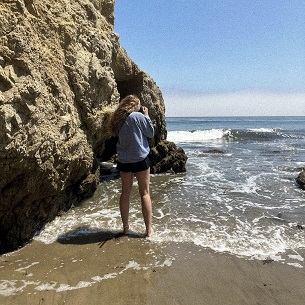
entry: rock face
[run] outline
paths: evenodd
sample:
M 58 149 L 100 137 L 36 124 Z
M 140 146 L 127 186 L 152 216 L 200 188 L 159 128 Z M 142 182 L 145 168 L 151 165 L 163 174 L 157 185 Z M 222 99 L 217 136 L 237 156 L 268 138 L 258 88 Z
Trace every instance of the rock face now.
M 13 0 L 0 2 L 0 167 L 0 254 L 15 249 L 31 239 L 36 231 L 62 211 L 69 209 L 72 205 L 93 194 L 99 181 L 99 169 L 95 158 L 113 150 L 116 141 L 109 139 L 106 127 L 109 117 L 120 98 L 130 93 L 136 93 L 150 110 L 150 114 L 157 134 L 150 144 L 154 147 L 170 145 L 166 141 L 165 109 L 161 92 L 153 80 L 132 61 L 119 43 L 119 36 L 113 32 L 114 12 L 114 0 L 60 0 L 56 1 L 36 0 Z M 173 169 L 174 154 L 187 161 L 184 152 L 175 148 L 171 145 L 171 160 L 163 170 Z M 181 164 L 174 167 L 174 171 L 185 170 Z M 162 162 L 160 156 L 155 158 L 156 164 Z

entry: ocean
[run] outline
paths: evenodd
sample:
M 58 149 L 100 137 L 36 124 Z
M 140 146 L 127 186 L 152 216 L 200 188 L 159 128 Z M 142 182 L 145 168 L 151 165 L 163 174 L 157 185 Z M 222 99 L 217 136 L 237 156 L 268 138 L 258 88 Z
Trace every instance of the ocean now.
M 168 117 L 167 121 L 168 139 L 184 149 L 188 157 L 185 173 L 173 174 L 159 174 L 151 176 L 151 196 L 153 204 L 153 225 L 155 233 L 150 242 L 162 244 L 172 242 L 184 244 L 191 244 L 248 259 L 273 260 L 301 268 L 305 265 L 301 250 L 305 248 L 305 191 L 300 189 L 296 182 L 300 169 L 305 166 L 305 117 Z M 120 191 L 120 181 L 107 179 L 101 182 L 95 195 L 78 206 L 58 217 L 35 236 L 35 240 L 48 244 L 54 243 L 61 238 L 69 239 L 82 234 L 94 234 L 100 232 L 119 232 L 122 226 L 118 206 Z M 135 180 L 131 201 L 130 224 L 134 232 L 145 232 Z

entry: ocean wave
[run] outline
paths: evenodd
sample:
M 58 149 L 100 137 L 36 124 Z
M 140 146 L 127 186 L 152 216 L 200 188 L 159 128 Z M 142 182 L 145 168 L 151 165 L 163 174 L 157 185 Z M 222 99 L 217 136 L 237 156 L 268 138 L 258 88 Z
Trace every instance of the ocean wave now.
M 229 137 L 231 136 L 231 132 L 228 128 L 228 130 L 224 129 L 211 129 L 209 130 L 205 130 L 183 131 L 170 131 L 169 130 L 167 139 L 170 141 L 175 142 L 180 142 L 191 143 L 208 141 L 221 139 L 225 137 Z
M 181 131 L 169 131 L 167 139 L 170 141 L 178 143 L 197 143 L 213 141 L 218 140 L 240 140 L 245 139 L 249 140 L 254 139 L 270 139 L 290 137 L 286 135 L 281 132 L 282 130 L 278 128 L 254 128 L 252 129 L 243 130 L 233 129 L 211 129 L 203 130 Z
M 252 128 L 247 130 L 251 131 L 249 132 L 264 133 L 272 133 L 281 131 L 283 129 L 275 128 Z

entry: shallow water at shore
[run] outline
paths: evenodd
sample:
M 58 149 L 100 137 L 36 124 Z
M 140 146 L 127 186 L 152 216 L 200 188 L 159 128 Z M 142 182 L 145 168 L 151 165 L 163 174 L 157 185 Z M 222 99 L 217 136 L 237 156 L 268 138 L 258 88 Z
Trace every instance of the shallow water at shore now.
M 154 209 L 153 219 L 155 234 L 151 239 L 155 243 L 177 242 L 185 244 L 192 243 L 199 246 L 221 252 L 226 252 L 250 259 L 254 258 L 263 260 L 268 258 L 292 264 L 297 267 L 304 267 L 304 258 L 298 254 L 299 250 L 304 248 L 304 230 L 297 226 L 297 221 L 293 218 L 294 212 L 290 205 L 299 201 L 295 200 L 278 202 L 271 206 L 255 204 L 249 199 L 254 195 L 250 193 L 247 200 L 242 192 L 229 191 L 227 187 L 223 190 L 215 186 L 215 190 L 211 197 L 208 193 L 209 189 L 202 186 L 202 182 L 193 180 L 189 181 L 187 174 L 171 175 L 164 174 L 151 177 L 152 198 Z M 50 244 L 62 239 L 68 240 L 76 239 L 83 234 L 88 234 L 88 238 L 110 230 L 116 233 L 120 232 L 122 226 L 118 206 L 120 183 L 119 179 L 101 183 L 94 197 L 86 201 L 82 205 L 59 217 L 45 227 L 45 228 L 34 240 Z M 135 183 L 131 201 L 130 222 L 133 231 L 143 237 L 145 232 L 137 190 Z M 303 196 L 300 190 L 296 190 L 297 196 Z M 291 221 L 284 218 L 291 213 Z M 264 193 L 260 196 L 265 200 Z M 247 218 L 243 221 L 245 213 Z M 300 211 L 303 206 L 299 206 Z
M 169 140 L 175 140 L 178 146 L 183 147 L 188 157 L 186 173 L 173 175 L 169 174 L 151 175 L 151 193 L 153 204 L 153 219 L 155 234 L 152 240 L 157 243 L 176 242 L 184 244 L 192 243 L 203 248 L 209 248 L 219 252 L 224 252 L 249 259 L 270 259 L 293 265 L 300 268 L 304 268 L 304 258 L 300 253 L 305 247 L 305 192 L 298 187 L 295 181 L 300 167 L 304 164 L 305 156 L 303 125 L 303 118 L 282 123 L 284 118 L 271 120 L 261 119 L 241 122 L 237 119 L 219 119 L 206 122 L 201 119 L 185 119 L 181 121 L 175 119 L 169 127 Z M 121 231 L 121 223 L 118 205 L 120 193 L 120 180 L 105 180 L 100 184 L 94 197 L 86 201 L 80 206 L 59 217 L 49 224 L 35 239 L 48 244 L 56 241 L 60 235 L 66 238 L 74 238 L 79 234 L 90 232 L 98 233 L 109 230 Z M 130 223 L 134 231 L 140 233 L 145 231 L 135 182 L 131 200 Z M 220 126 L 231 126 L 236 129 L 219 129 Z M 198 130 L 187 131 L 186 127 Z

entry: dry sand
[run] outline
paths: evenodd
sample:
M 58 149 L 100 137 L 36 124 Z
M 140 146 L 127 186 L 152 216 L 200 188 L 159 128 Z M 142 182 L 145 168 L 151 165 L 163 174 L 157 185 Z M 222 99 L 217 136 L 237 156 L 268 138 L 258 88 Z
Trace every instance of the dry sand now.
M 0 305 L 53 305 L 150 304 L 218 304 L 246 305 L 250 304 L 305 305 L 305 273 L 304 269 L 270 261 L 247 260 L 186 244 L 161 244 L 132 236 L 108 240 L 111 235 L 101 233 L 71 240 L 67 240 L 47 245 L 35 241 L 18 251 L 0 257 Z

